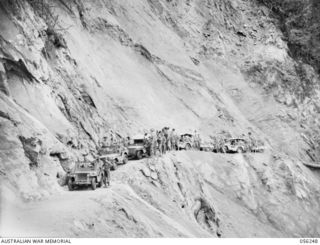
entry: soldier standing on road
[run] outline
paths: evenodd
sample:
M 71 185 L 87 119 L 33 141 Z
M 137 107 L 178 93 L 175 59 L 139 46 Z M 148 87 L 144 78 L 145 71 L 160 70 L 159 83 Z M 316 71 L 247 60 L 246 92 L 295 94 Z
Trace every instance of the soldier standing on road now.
M 147 144 L 150 158 L 151 157 L 154 155 L 153 148 L 153 134 L 152 136 L 153 132 L 153 129 L 150 129 L 149 134 L 147 136 Z
M 248 132 L 248 142 L 250 151 L 253 149 L 256 144 L 256 141 L 251 132 Z
M 154 129 L 151 129 L 150 132 L 150 136 L 151 150 L 151 154 L 152 156 L 156 155 L 157 145 L 157 137 L 156 133 Z
M 226 153 L 224 145 L 224 138 L 220 135 L 218 135 L 217 138 L 217 142 L 218 148 L 222 153 Z
M 170 136 L 169 136 L 171 144 L 171 148 L 172 150 L 176 150 L 176 144 L 175 139 L 176 141 L 175 129 L 173 128 L 170 133 Z
M 108 159 L 104 158 L 101 160 L 103 161 L 103 165 L 102 166 L 104 175 L 103 176 L 104 179 L 103 180 L 105 187 L 109 187 L 110 185 L 110 170 L 112 165 L 111 163 Z
M 201 138 L 199 132 L 197 135 L 198 143 L 198 147 L 197 145 L 198 150 L 200 150 L 201 142 Z
M 114 135 L 112 130 L 110 130 L 109 139 L 109 146 L 110 146 L 114 144 Z
M 179 150 L 179 143 L 181 139 L 181 136 L 177 134 L 176 135 L 176 140 L 175 138 L 176 145 L 176 149 Z
M 173 150 L 172 149 L 171 139 L 170 134 L 168 126 L 166 130 L 167 136 L 166 135 L 167 139 L 166 137 L 167 146 L 167 150 L 169 151 Z
M 159 152 L 161 156 L 163 152 L 162 151 L 162 144 L 161 131 L 157 131 L 157 147 L 159 151 Z
M 174 138 L 176 150 L 179 150 L 179 147 L 180 135 L 179 136 L 175 130 L 174 137 Z
M 163 130 L 159 131 L 160 147 L 161 154 L 165 154 L 165 146 L 166 142 L 165 144 L 164 130 L 162 129 Z
M 151 156 L 151 146 L 150 135 L 147 134 L 149 133 L 145 133 L 144 136 L 144 146 L 146 149 L 148 155 Z
M 191 144 L 191 148 L 194 149 L 195 149 L 196 143 L 196 139 L 194 135 L 187 135 L 186 137 L 188 142 L 189 141 Z
M 169 134 L 169 128 L 167 127 L 165 127 L 164 130 L 165 145 L 165 152 L 170 150 Z
M 165 127 L 162 131 L 162 135 L 161 133 L 162 139 L 162 150 L 163 154 L 165 154 L 167 150 L 167 140 L 166 135 L 166 131 Z
M 218 137 L 214 136 L 212 138 L 212 143 L 214 148 L 214 152 L 218 152 L 219 151 L 219 147 L 217 138 Z
M 122 155 L 122 154 L 125 150 L 126 146 L 125 147 L 126 143 L 126 141 L 123 137 L 123 140 L 119 140 L 118 146 L 119 150 L 119 154 Z
M 196 130 L 194 132 L 194 138 L 193 136 L 194 142 L 194 148 L 196 149 L 200 149 L 200 144 L 199 140 L 200 142 L 200 137 Z

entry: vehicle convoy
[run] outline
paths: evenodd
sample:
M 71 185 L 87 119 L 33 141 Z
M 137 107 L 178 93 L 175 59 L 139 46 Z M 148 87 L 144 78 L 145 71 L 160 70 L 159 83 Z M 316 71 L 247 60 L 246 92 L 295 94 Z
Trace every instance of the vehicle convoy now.
M 228 140 L 227 140 L 223 147 L 223 152 L 228 153 L 235 153 L 235 152 L 239 153 L 243 153 L 249 151 L 250 151 L 248 142 L 245 139 L 241 138 L 232 138 Z
M 128 161 L 128 149 L 124 147 L 122 147 L 122 148 L 116 145 L 111 145 L 113 146 L 107 146 L 103 147 L 99 150 L 99 154 L 100 158 L 103 158 L 104 157 L 112 163 L 111 171 L 117 169 L 118 165 L 123 165 L 127 163 Z
M 71 192 L 75 188 L 79 186 L 91 186 L 92 190 L 95 190 L 97 186 L 100 187 L 103 185 L 103 175 L 102 162 L 98 159 L 95 160 L 91 162 L 78 162 L 76 163 L 74 168 L 67 174 L 68 184 L 68 188 Z
M 145 142 L 145 140 L 143 136 L 135 136 L 137 137 L 133 137 L 133 143 L 128 146 L 128 158 L 133 159 L 141 159 L 144 157 L 148 156 L 146 147 Z
M 186 133 L 187 134 L 182 134 L 180 137 L 180 139 L 178 143 L 178 150 L 188 150 L 192 148 L 193 146 L 192 140 L 193 136 L 192 134 Z

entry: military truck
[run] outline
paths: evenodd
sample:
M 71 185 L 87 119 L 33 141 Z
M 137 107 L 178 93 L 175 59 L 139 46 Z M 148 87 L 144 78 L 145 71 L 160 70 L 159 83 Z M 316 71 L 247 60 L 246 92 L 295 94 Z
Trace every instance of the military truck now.
M 228 153 L 243 153 L 249 151 L 249 145 L 247 141 L 245 139 L 241 138 L 232 138 L 228 140 L 227 140 L 223 147 L 223 152 Z
M 100 187 L 103 185 L 103 179 L 104 175 L 102 167 L 102 162 L 98 159 L 95 160 L 91 162 L 77 162 L 74 167 L 67 175 L 68 183 L 68 187 L 69 191 L 75 190 L 74 189 L 78 186 L 91 186 L 92 190 L 95 190 L 97 186 Z
M 128 149 L 124 147 L 121 147 L 117 145 L 111 145 L 113 146 L 108 146 L 104 147 L 99 150 L 99 154 L 100 158 L 103 158 L 104 157 L 112 163 L 111 171 L 112 170 L 116 170 L 118 166 L 119 165 L 123 165 L 127 163 L 128 161 Z
M 180 139 L 178 143 L 178 150 L 190 150 L 193 146 L 193 142 L 192 144 L 193 140 L 192 142 L 193 135 L 188 133 L 187 133 L 180 135 Z
M 133 137 L 133 143 L 128 146 L 128 157 L 131 159 L 141 159 L 144 157 L 148 156 L 146 147 L 144 137 L 142 136 L 137 136 Z

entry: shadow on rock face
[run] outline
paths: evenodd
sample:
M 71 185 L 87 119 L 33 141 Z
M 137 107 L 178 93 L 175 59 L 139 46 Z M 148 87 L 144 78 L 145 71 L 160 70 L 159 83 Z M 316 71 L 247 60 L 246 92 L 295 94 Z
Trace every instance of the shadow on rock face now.
M 210 232 L 215 234 L 219 237 L 221 237 L 220 222 L 220 220 L 218 216 L 217 218 L 217 213 L 215 209 L 206 199 L 202 198 L 197 198 L 193 207 L 194 212 L 194 216 L 197 221 L 199 224 Z

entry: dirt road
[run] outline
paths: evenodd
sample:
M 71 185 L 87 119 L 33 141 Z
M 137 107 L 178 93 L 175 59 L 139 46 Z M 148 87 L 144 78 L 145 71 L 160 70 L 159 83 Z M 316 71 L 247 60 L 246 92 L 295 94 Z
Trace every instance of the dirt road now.
M 70 192 L 65 186 L 61 193 L 42 201 L 23 204 L 24 205 L 6 207 L 5 216 L 2 220 L 6 225 L 1 228 L 1 233 L 6 236 L 55 236 L 75 237 L 79 236 L 84 237 L 118 237 L 131 236 L 135 237 L 150 236 L 181 236 L 185 237 L 202 236 L 211 236 L 206 231 L 199 232 L 195 229 L 196 223 L 192 224 L 188 228 L 188 223 L 176 221 L 170 218 L 141 198 L 128 184 L 122 183 L 122 174 L 127 172 L 133 166 L 121 166 L 116 172 L 112 172 L 112 185 L 108 188 L 98 188 L 94 191 L 85 187 L 78 190 Z M 143 161 L 131 161 L 127 165 L 136 165 L 143 164 Z

